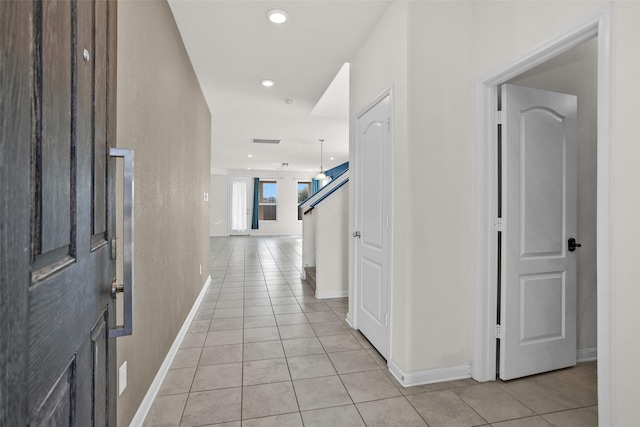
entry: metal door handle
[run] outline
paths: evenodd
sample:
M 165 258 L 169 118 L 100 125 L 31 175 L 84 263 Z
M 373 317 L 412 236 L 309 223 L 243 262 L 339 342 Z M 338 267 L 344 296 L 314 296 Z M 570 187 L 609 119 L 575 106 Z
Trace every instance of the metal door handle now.
M 572 252 L 576 250 L 576 248 L 578 248 L 582 246 L 580 243 L 577 243 L 575 238 L 569 238 L 568 241 L 568 251 Z
M 124 336 L 132 335 L 133 327 L 134 272 L 134 261 L 133 257 L 134 251 L 134 178 L 133 174 L 134 168 L 134 154 L 133 150 L 120 148 L 110 148 L 109 155 L 112 157 L 122 157 L 124 161 L 123 210 L 123 227 L 124 231 L 123 242 L 124 249 L 123 260 L 123 284 L 119 285 L 115 279 L 112 285 L 112 298 L 116 298 L 117 293 L 123 292 L 124 313 L 122 325 L 109 330 L 109 337 L 114 338 Z
M 359 231 L 355 231 L 353 234 L 353 237 L 357 237 L 359 238 L 361 237 L 361 233 Z

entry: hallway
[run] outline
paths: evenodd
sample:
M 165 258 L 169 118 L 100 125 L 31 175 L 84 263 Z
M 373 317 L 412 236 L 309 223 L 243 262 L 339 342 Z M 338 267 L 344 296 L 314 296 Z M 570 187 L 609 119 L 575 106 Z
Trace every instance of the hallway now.
M 477 426 L 488 425 L 504 427 L 571 426 L 597 426 L 597 383 L 595 362 L 584 363 L 572 368 L 509 382 L 478 383 L 470 379 L 407 388 L 403 388 L 388 372 L 385 362 L 360 333 L 349 328 L 344 320 L 348 309 L 347 298 L 320 301 L 315 299 L 313 289 L 300 279 L 302 239 L 298 236 L 288 237 L 229 237 L 211 238 L 210 271 L 212 282 L 145 422 L 145 426 L 226 426 L 231 427 L 278 426 L 341 426 Z

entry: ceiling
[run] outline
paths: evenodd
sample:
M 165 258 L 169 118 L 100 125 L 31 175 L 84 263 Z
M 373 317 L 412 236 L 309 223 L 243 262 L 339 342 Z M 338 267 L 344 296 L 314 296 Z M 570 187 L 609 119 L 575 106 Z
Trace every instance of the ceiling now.
M 349 61 L 388 7 L 390 1 L 368 0 L 344 0 L 340 1 L 312 0 L 267 1 L 168 0 L 212 115 L 212 173 L 238 169 L 267 170 L 282 169 L 282 163 L 289 163 L 287 170 L 317 172 L 320 168 L 320 139 L 324 139 L 323 167 L 328 169 L 348 160 L 348 65 Z M 290 18 L 285 24 L 273 24 L 266 19 L 266 12 L 272 9 L 286 10 Z M 252 138 L 281 139 L 281 144 L 252 144 Z M 266 88 L 259 83 L 263 78 L 276 81 L 274 87 Z

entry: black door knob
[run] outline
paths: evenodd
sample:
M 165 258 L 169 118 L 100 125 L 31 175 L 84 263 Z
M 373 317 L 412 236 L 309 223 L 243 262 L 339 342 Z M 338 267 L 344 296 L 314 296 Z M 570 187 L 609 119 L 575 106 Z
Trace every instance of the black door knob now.
M 583 246 L 579 243 L 577 243 L 575 238 L 569 238 L 568 241 L 568 251 L 572 252 L 576 250 L 576 248 Z

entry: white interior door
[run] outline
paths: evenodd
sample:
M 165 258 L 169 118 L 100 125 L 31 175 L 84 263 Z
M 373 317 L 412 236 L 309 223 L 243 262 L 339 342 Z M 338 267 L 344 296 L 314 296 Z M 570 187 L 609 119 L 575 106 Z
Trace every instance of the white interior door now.
M 246 176 L 231 176 L 229 179 L 229 235 L 248 235 L 251 222 L 250 217 L 251 214 L 249 194 L 250 182 L 251 178 Z
M 356 327 L 364 334 L 383 357 L 388 358 L 389 352 L 389 328 L 388 323 L 389 301 L 389 286 L 390 240 L 389 236 L 390 188 L 390 96 L 387 95 L 357 118 L 356 165 L 356 227 L 360 237 L 356 239 L 356 292 L 355 317 Z
M 501 313 L 500 378 L 506 380 L 571 366 L 576 364 L 576 255 L 568 247 L 568 239 L 576 237 L 576 203 L 577 157 L 576 124 L 577 100 L 575 96 L 504 84 L 502 88 L 502 172 L 503 204 Z

